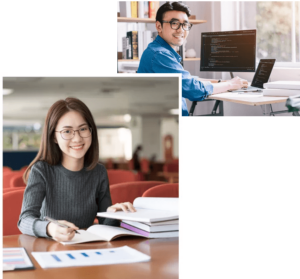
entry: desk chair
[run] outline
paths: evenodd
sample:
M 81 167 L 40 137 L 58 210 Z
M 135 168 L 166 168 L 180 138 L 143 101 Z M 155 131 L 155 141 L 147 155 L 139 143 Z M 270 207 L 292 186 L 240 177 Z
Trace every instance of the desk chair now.
M 3 173 L 3 188 L 10 188 L 10 182 L 13 177 L 18 176 L 22 176 L 23 174 L 23 172 L 17 171 L 10 171 L 12 172 L 7 172 Z
M 142 197 L 179 197 L 179 184 L 177 183 L 166 183 L 168 184 L 164 184 L 153 187 L 149 189 L 143 193 Z
M 109 180 L 110 185 L 126 182 L 135 181 L 137 181 L 137 177 L 135 173 L 131 171 L 125 170 L 107 170 L 107 172 Z
M 4 188 L 3 190 L 3 194 L 14 191 L 25 190 L 26 187 L 17 187 L 15 188 Z
M 28 165 L 23 166 L 20 170 L 20 171 L 24 171 L 22 172 L 24 173 L 28 167 Z
M 164 164 L 163 169 L 163 175 L 167 182 L 168 181 L 170 183 L 177 183 L 179 179 L 179 161 L 172 161 L 174 162 Z
M 5 166 L 3 166 L 3 173 L 9 172 L 13 171 L 12 168 Z
M 18 222 L 21 211 L 22 204 L 24 192 L 23 188 L 22 190 L 13 191 L 6 193 L 3 194 L 3 236 L 19 234 L 21 234 L 17 226 L 17 222 Z
M 223 101 L 207 99 L 200 101 L 193 101 L 189 112 L 189 116 L 193 116 L 194 111 L 196 106 L 198 103 L 199 102 L 215 101 L 215 103 L 211 114 L 201 115 L 196 115 L 199 116 L 224 116 Z M 219 111 L 217 114 L 217 110 L 219 106 Z
M 131 182 L 123 183 L 112 185 L 110 187 L 110 192 L 113 204 L 117 203 L 128 202 L 129 202 L 133 203 L 134 199 L 138 197 L 141 197 L 145 191 L 155 186 L 160 185 L 165 183 L 161 181 L 134 181 L 136 182 Z
M 23 180 L 23 174 L 18 175 L 14 176 L 13 176 L 10 181 L 10 188 L 14 188 L 25 187 L 26 185 L 24 181 Z

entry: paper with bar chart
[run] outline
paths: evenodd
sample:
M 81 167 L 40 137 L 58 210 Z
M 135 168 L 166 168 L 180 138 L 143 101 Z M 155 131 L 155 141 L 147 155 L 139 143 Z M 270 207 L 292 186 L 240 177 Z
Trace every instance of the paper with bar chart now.
M 34 269 L 34 266 L 29 257 L 25 249 L 25 248 L 20 247 L 18 248 L 3 248 L 3 270 L 5 271 L 23 269 Z
M 122 247 L 107 249 L 97 249 L 77 250 L 73 250 L 53 252 L 32 252 L 33 256 L 42 268 L 56 268 L 60 267 L 83 266 L 102 265 L 130 263 L 150 261 L 151 257 L 136 250 L 127 246 Z

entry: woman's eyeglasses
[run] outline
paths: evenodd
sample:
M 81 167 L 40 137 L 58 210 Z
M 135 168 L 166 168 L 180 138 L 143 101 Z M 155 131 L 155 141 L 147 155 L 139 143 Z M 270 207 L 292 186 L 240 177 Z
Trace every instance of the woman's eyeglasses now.
M 88 127 L 89 126 L 84 126 L 77 130 L 71 129 L 64 129 L 60 131 L 54 131 L 60 133 L 62 138 L 66 140 L 69 140 L 74 138 L 76 130 L 78 133 L 81 138 L 85 138 L 90 137 L 92 132 L 92 128 Z

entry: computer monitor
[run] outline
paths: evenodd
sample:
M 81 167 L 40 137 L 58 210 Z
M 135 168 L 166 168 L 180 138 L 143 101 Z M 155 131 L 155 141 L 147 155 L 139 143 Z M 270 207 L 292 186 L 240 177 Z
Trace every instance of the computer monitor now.
M 207 32 L 201 33 L 201 54 L 200 71 L 244 72 L 255 72 L 256 48 L 256 30 L 240 30 L 238 31 Z

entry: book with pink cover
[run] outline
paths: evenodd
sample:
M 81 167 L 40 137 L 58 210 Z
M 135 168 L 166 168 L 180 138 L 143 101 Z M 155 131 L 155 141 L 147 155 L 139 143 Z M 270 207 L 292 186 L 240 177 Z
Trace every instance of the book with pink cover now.
M 166 238 L 175 237 L 179 237 L 179 232 L 178 230 L 172 231 L 151 232 L 148 232 L 138 228 L 122 222 L 121 224 L 121 228 L 122 227 L 138 234 L 141 236 L 143 236 L 149 238 Z

